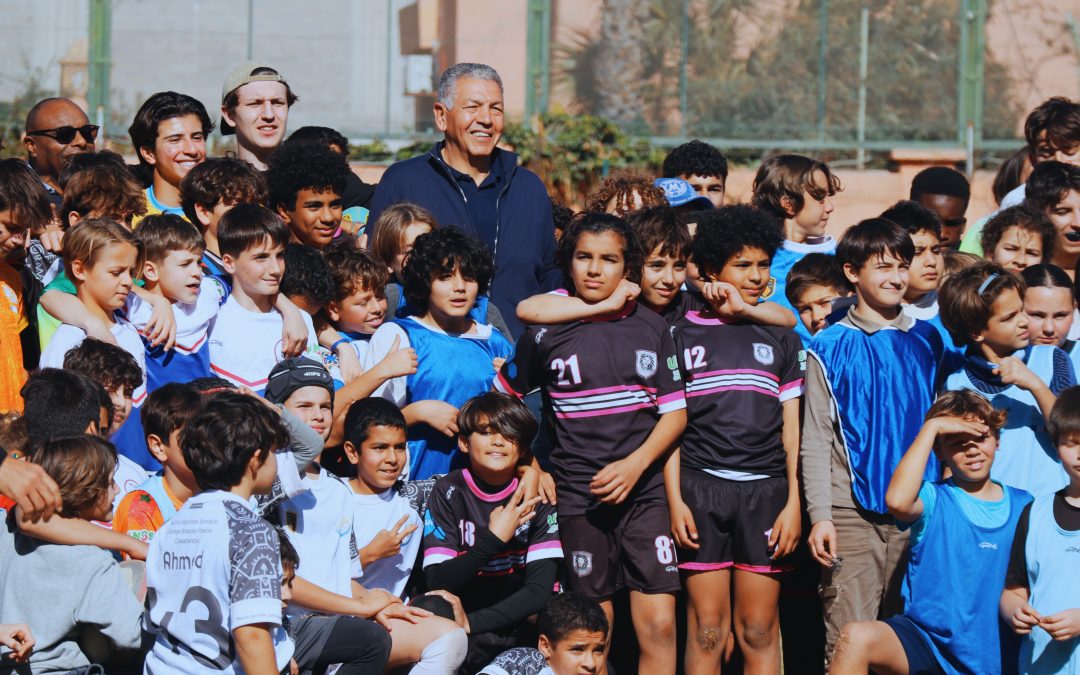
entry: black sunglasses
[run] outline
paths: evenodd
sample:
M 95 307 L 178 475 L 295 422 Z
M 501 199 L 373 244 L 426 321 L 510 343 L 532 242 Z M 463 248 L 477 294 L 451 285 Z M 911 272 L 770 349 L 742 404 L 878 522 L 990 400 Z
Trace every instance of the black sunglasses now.
M 46 136 L 52 138 L 61 144 L 65 145 L 70 143 L 74 140 L 76 133 L 80 134 L 86 142 L 91 143 L 96 140 L 99 129 L 98 125 L 88 124 L 80 127 L 64 126 L 52 129 L 39 130 L 31 132 L 27 132 L 26 136 Z

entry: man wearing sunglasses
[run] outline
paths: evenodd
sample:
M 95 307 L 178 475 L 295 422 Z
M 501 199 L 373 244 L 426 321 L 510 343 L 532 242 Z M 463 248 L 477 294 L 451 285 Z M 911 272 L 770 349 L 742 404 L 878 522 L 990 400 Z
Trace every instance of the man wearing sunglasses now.
M 75 155 L 95 151 L 95 142 L 99 127 L 90 124 L 87 115 L 69 98 L 48 98 L 37 103 L 27 115 L 23 141 L 28 157 L 28 162 L 45 185 L 51 200 L 58 209 L 62 201 L 62 191 L 57 181 L 64 166 Z

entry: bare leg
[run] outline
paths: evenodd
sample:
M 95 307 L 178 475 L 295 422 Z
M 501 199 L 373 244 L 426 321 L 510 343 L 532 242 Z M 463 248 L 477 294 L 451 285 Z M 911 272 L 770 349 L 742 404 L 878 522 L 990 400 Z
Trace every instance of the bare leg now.
M 864 675 L 872 669 L 880 675 L 908 675 L 909 670 L 906 655 L 899 639 L 894 631 L 883 621 L 849 623 L 845 626 L 837 639 L 829 674 L 834 675 Z
M 676 644 L 675 596 L 669 593 L 648 594 L 635 591 L 630 591 L 630 601 L 632 618 L 640 649 L 639 668 L 639 675 L 674 675 L 677 661 Z
M 711 571 L 693 572 L 684 577 L 687 594 L 687 632 L 685 666 L 687 675 L 714 675 L 721 671 L 721 661 L 730 632 L 731 622 L 730 590 L 731 576 L 729 568 Z
M 776 576 L 736 569 L 734 573 L 734 630 L 738 644 L 744 658 L 744 674 L 749 675 L 773 675 L 780 671 L 779 607 L 780 581 Z

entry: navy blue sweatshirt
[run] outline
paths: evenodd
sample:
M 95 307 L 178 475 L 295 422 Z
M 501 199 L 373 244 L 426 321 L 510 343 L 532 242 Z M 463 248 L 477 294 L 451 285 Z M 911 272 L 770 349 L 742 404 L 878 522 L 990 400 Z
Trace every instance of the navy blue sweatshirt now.
M 555 241 L 551 205 L 545 186 L 535 173 L 517 165 L 517 154 L 496 148 L 492 158 L 494 171 L 502 176 L 494 212 L 496 222 L 479 225 L 472 220 L 464 192 L 454 178 L 454 173 L 441 157 L 442 141 L 428 153 L 399 162 L 389 167 L 377 186 L 368 221 L 370 242 L 374 234 L 374 224 L 385 208 L 400 202 L 416 203 L 432 212 L 440 226 L 457 226 L 465 232 L 482 240 L 494 254 L 495 272 L 490 295 L 516 339 L 525 327 L 516 317 L 516 304 L 525 298 L 561 287 L 562 275 L 555 262 Z

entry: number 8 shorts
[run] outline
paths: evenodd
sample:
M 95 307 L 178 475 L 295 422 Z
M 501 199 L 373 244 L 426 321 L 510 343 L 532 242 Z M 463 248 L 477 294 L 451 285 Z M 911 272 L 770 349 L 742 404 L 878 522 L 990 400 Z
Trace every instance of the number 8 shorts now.
M 567 590 L 598 600 L 606 599 L 625 587 L 644 593 L 673 593 L 681 589 L 674 543 L 670 535 L 670 523 L 666 502 L 662 500 L 614 507 L 602 506 L 582 516 L 560 517 L 560 536 L 565 557 Z

